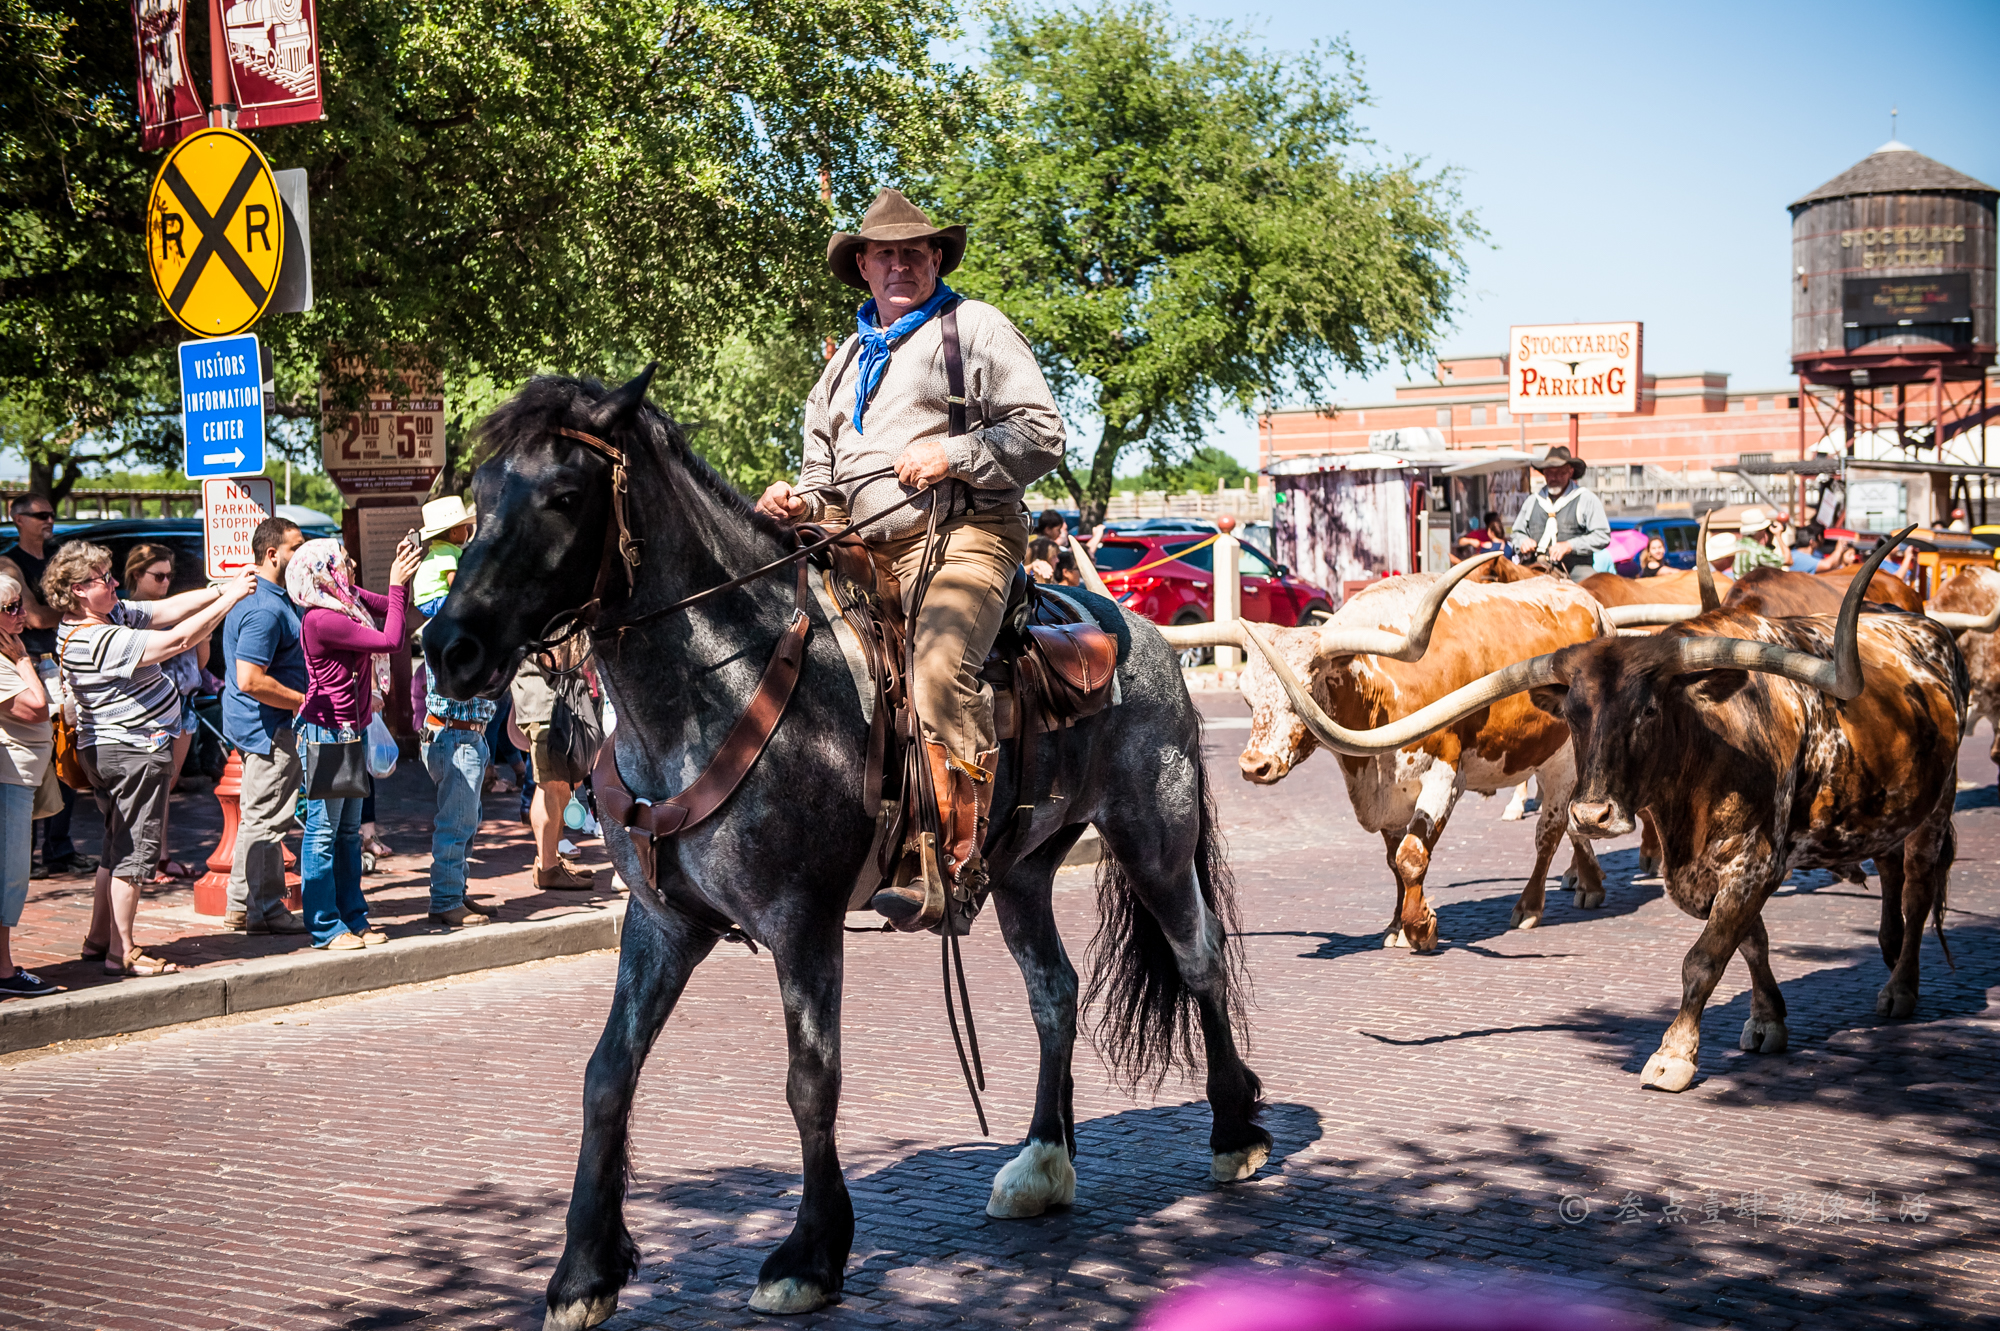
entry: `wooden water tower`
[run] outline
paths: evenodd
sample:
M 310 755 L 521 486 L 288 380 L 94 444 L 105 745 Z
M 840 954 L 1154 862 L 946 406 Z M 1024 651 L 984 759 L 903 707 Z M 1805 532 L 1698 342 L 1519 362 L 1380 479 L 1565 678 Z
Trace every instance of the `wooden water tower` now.
M 1800 379 L 1800 446 L 1804 456 L 1808 412 L 1816 414 L 1821 437 L 1835 428 L 1834 402 L 1847 454 L 1854 455 L 1857 432 L 1893 440 L 1912 460 L 1944 462 L 1952 440 L 1987 420 L 1986 371 L 1996 360 L 1996 207 L 1999 191 L 1892 140 L 1860 163 L 1789 205 L 1793 220 L 1793 366 Z M 1835 389 L 1817 396 L 1807 386 Z M 1986 463 L 1984 456 L 1959 461 Z

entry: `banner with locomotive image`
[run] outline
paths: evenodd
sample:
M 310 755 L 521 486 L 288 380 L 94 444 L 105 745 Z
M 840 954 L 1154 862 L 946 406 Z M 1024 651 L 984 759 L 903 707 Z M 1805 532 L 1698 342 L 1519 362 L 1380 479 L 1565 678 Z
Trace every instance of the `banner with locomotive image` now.
M 320 81 L 317 24 L 313 0 L 238 0 L 223 7 L 230 67 L 237 105 L 237 128 L 246 129 L 315 121 L 324 118 Z

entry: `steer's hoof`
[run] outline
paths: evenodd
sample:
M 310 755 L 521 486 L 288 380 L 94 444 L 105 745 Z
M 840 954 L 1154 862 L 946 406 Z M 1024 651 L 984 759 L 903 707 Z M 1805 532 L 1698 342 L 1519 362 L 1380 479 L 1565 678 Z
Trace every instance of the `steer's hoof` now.
M 1383 936 L 1382 945 L 1385 949 L 1409 948 L 1409 941 L 1400 925 L 1392 928 Z
M 618 1308 L 616 1294 L 585 1300 L 580 1300 L 549 1309 L 545 1316 L 543 1331 L 586 1331 L 608 1320 Z
M 1603 904 L 1606 895 L 1601 887 L 1589 888 L 1580 886 L 1575 889 L 1573 896 L 1573 905 L 1580 909 L 1599 909 Z
M 1660 864 L 1658 857 L 1640 856 L 1638 877 L 1642 879 L 1649 879 L 1659 876 Z
M 1688 1087 L 1696 1076 L 1696 1064 L 1691 1060 L 1661 1051 L 1650 1058 L 1642 1071 L 1642 1086 L 1670 1092 L 1678 1092 Z
M 1231 1182 L 1246 1179 L 1254 1175 L 1270 1157 L 1271 1145 L 1265 1142 L 1254 1144 L 1242 1150 L 1213 1154 L 1211 1165 L 1211 1178 L 1217 1182 Z
M 1027 1218 L 1041 1215 L 1053 1206 L 1067 1206 L 1074 1202 L 1076 1175 L 1065 1145 L 1055 1143 L 1030 1141 L 1018 1155 L 1003 1166 L 995 1177 L 985 1213 L 994 1218 Z
M 1541 923 L 1544 913 L 1541 909 L 1529 910 L 1518 901 L 1511 912 L 1509 929 L 1533 929 Z
M 1878 1017 L 1897 1019 L 1908 1018 L 1914 1015 L 1917 1004 L 1916 991 L 1899 988 L 1893 982 L 1880 989 L 1876 1002 L 1876 1013 Z
M 833 1296 L 815 1283 L 795 1278 L 759 1282 L 749 1301 L 752 1310 L 769 1315 L 788 1315 L 812 1312 L 833 1302 Z
M 1753 1016 L 1745 1022 L 1740 1039 L 1740 1047 L 1743 1051 L 1773 1055 L 1785 1053 L 1788 1047 L 1788 1032 L 1783 1020 L 1771 1019 L 1761 1020 Z

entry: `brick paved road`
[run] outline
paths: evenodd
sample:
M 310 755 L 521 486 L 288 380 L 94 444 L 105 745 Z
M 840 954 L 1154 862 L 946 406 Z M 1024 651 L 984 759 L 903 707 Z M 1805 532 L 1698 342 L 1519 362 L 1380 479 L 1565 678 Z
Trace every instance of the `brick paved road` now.
M 1035 1221 L 990 1222 L 981 1211 L 991 1177 L 1024 1124 L 1032 1092 L 1033 1040 L 1015 971 L 989 928 L 968 948 L 1001 1140 L 978 1140 L 943 1033 L 928 942 L 866 936 L 850 948 L 843 1148 L 860 1226 L 844 1304 L 801 1326 L 1124 1324 L 1162 1289 L 1227 1262 L 1340 1270 L 1380 1279 L 1518 1284 L 1696 1326 L 1961 1326 L 1992 1315 L 2000 1278 L 1995 1252 L 1995 1048 L 1989 994 L 2000 978 L 2000 827 L 1983 739 L 1967 746 L 1960 851 L 1951 918 L 1955 973 L 1929 942 L 1919 1021 L 1876 1023 L 1875 895 L 1816 875 L 1787 887 L 1768 911 L 1795 1052 L 1770 1061 L 1733 1050 L 1748 1003 L 1739 966 L 1710 1006 L 1700 1082 L 1678 1098 L 1639 1091 L 1635 1074 L 1667 1021 L 1692 923 L 1632 875 L 1636 851 L 1612 850 L 1608 908 L 1586 917 L 1555 896 L 1543 930 L 1509 934 L 1504 920 L 1529 854 L 1527 825 L 1498 822 L 1498 801 L 1463 805 L 1432 873 L 1448 949 L 1428 959 L 1374 947 L 1391 899 L 1377 841 L 1353 830 L 1324 756 L 1272 791 L 1248 787 L 1232 774 L 1239 731 L 1211 731 L 1259 993 L 1250 1058 L 1265 1080 L 1278 1153 L 1257 1180 L 1224 1188 L 1206 1182 L 1206 1110 L 1182 1087 L 1136 1104 L 1079 1061 L 1080 1187 L 1076 1208 Z M 0 1322 L 9 1327 L 539 1327 L 538 1294 L 557 1254 L 577 1127 L 579 1077 L 606 1003 L 614 960 L 602 955 L 0 1065 Z M 631 1223 L 646 1260 L 615 1327 L 763 1324 L 744 1307 L 759 1262 L 790 1222 L 798 1152 L 782 1096 L 782 1030 L 767 960 L 726 946 L 698 974 L 654 1055 L 637 1109 Z M 1068 872 L 1059 901 L 1075 951 L 1091 929 L 1089 872 Z M 1659 1223 L 1673 1191 L 1685 1223 Z

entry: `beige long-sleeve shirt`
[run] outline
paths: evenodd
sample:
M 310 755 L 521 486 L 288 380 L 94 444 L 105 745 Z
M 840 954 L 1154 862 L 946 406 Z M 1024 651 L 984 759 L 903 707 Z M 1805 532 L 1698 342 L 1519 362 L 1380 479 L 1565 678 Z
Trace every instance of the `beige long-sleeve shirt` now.
M 859 357 L 853 336 L 834 354 L 807 401 L 803 434 L 803 465 L 798 486 L 810 520 L 822 517 L 827 497 L 807 488 L 835 484 L 849 520 L 868 519 L 913 493 L 892 476 L 852 486 L 851 478 L 889 467 L 913 442 L 934 439 L 944 444 L 950 477 L 967 483 L 974 512 L 1019 506 L 1026 488 L 1047 473 L 1063 455 L 1065 429 L 1045 379 L 1025 339 L 1003 314 L 984 302 L 965 300 L 958 306 L 957 318 L 966 382 L 968 434 L 948 438 L 948 381 L 943 357 L 942 318 L 934 316 L 895 348 L 857 434 L 852 421 Z M 923 529 L 933 496 L 927 495 L 861 533 L 873 543 Z M 964 487 L 940 487 L 964 496 Z

